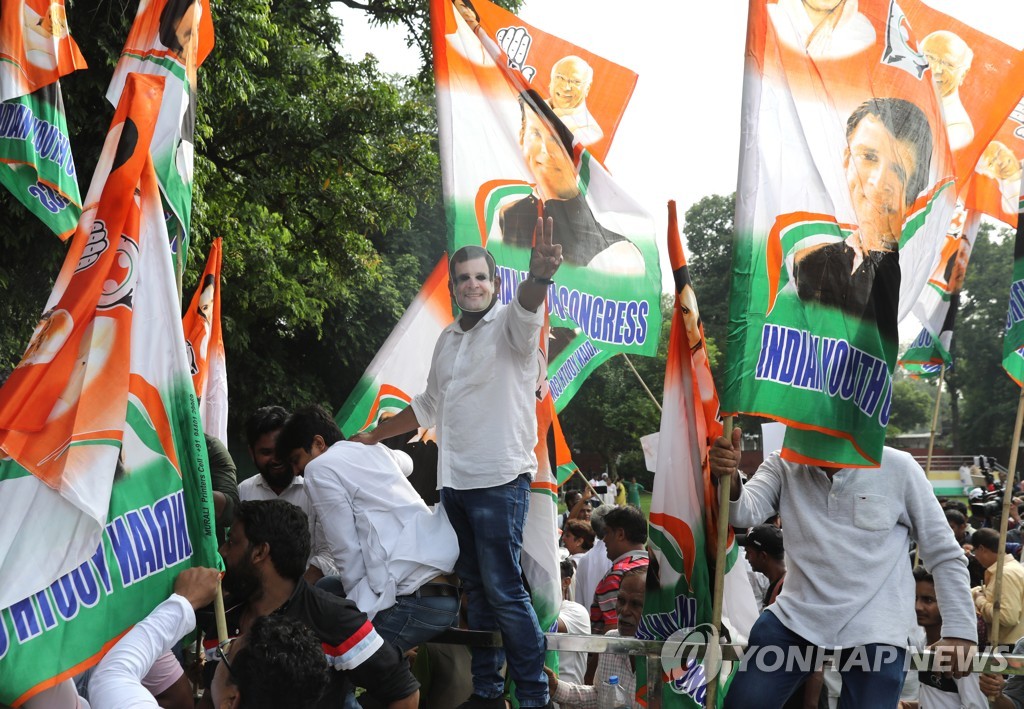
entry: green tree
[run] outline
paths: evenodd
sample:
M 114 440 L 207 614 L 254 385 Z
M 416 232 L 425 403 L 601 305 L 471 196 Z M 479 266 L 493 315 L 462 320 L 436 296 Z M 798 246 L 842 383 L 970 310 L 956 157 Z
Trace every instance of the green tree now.
M 894 436 L 919 430 L 923 427 L 930 430 L 930 426 L 934 405 L 935 387 L 923 382 L 917 382 L 904 378 L 895 378 L 893 385 L 893 394 L 889 424 L 886 432 L 888 436 Z
M 312 400 L 339 406 L 443 249 L 444 237 L 433 94 L 423 82 L 385 76 L 371 57 L 354 63 L 340 56 L 340 27 L 326 0 L 272 3 L 268 0 L 237 0 L 213 5 L 217 47 L 200 71 L 197 120 L 192 247 L 184 280 L 188 298 L 214 236 L 224 236 L 224 299 L 222 312 L 231 384 L 231 431 L 254 407 L 274 401 L 290 405 Z M 113 112 L 103 96 L 135 11 L 122 3 L 100 0 L 84 11 L 80 5 L 69 8 L 69 22 L 91 67 L 62 81 L 78 172 L 84 195 Z M 0 377 L 5 377 L 21 355 L 67 249 L 3 192 L 0 208 L 7 217 L 0 226 L 0 242 L 8 253 L 0 267 L 0 312 L 9 324 L 0 337 Z
M 683 234 L 686 239 L 689 270 L 697 297 L 706 335 L 724 348 L 727 340 L 729 311 L 728 304 L 732 271 L 731 263 L 734 228 L 735 194 L 727 196 L 711 195 L 703 198 L 686 210 Z
M 959 433 L 959 450 L 967 454 L 984 448 L 1005 452 L 996 454 L 1005 465 L 1008 457 L 1019 390 L 1002 368 L 1002 335 L 1006 316 L 1013 261 L 1013 236 L 1006 228 L 997 234 L 991 225 L 983 224 L 973 248 L 963 290 L 963 302 L 953 337 L 954 368 L 947 376 L 951 391 L 963 397 L 957 404 L 958 414 L 954 425 Z

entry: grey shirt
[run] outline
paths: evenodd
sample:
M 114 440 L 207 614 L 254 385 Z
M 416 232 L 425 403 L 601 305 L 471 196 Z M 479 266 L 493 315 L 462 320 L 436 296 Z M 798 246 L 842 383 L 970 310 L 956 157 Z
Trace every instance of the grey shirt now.
M 909 454 L 886 447 L 879 469 L 840 469 L 831 480 L 819 467 L 791 463 L 772 453 L 742 489 L 739 499 L 730 506 L 730 521 L 737 526 L 753 526 L 778 511 L 782 518 L 786 547 L 787 575 L 781 594 L 769 609 L 788 629 L 815 644 L 825 647 L 851 647 L 872 642 L 904 647 L 911 627 L 917 623 L 914 612 L 915 586 L 907 554 L 910 537 L 919 542 L 921 560 L 934 576 L 936 594 L 943 619 L 942 636 L 977 641 L 975 616 L 970 594 L 966 557 L 956 541 L 923 471 Z

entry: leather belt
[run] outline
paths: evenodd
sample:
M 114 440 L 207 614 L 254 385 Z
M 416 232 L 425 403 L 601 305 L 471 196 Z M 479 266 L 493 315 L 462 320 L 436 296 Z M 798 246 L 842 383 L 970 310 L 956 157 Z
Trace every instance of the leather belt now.
M 442 574 L 434 578 L 415 591 L 406 595 L 412 597 L 458 597 L 461 593 L 457 578 L 453 575 L 444 575 Z

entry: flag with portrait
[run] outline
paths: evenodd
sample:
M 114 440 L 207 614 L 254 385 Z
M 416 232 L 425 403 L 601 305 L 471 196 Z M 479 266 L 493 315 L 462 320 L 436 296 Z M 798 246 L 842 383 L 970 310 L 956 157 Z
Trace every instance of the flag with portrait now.
M 87 66 L 70 32 L 63 0 L 5 0 L 0 17 L 0 182 L 33 214 L 63 240 L 74 234 L 81 211 L 81 199 L 68 131 L 59 78 Z
M 1013 272 L 1004 334 L 1003 357 L 1003 366 L 1009 376 L 1020 386 L 1024 386 L 1024 219 L 1018 218 L 1015 237 Z M 1022 192 L 1018 215 L 1024 212 L 1024 186 Z
M 164 201 L 169 234 L 179 279 L 189 246 L 194 158 L 194 133 L 197 98 L 197 71 L 214 47 L 214 30 L 209 0 L 141 0 L 137 13 L 106 94 L 107 100 L 116 105 L 129 73 L 149 74 L 166 77 L 166 87 L 151 150 Z
M 538 215 L 552 218 L 554 242 L 562 245 L 564 261 L 549 289 L 547 305 L 552 325 L 547 349 L 549 385 L 559 412 L 598 365 L 620 351 L 654 355 L 660 330 L 660 273 L 651 217 L 617 186 L 601 165 L 637 79 L 633 72 L 531 26 L 486 0 L 431 0 L 431 14 L 444 194 L 447 207 L 449 252 L 468 244 L 484 245 L 495 257 L 501 279 L 500 301 L 508 303 L 527 274 Z
M 175 284 L 156 178 L 148 148 L 160 103 L 163 78 L 130 77 L 102 150 L 80 224 L 47 307 L 21 362 L 1 391 L 5 427 L 0 436 L 0 522 L 0 626 L 0 702 L 15 706 L 97 663 L 115 640 L 169 594 L 178 571 L 189 565 L 218 566 L 207 459 L 185 355 Z
M 745 412 L 775 419 L 788 424 L 781 455 L 791 461 L 874 468 L 880 459 L 891 404 L 893 368 L 897 362 L 898 322 L 908 314 L 936 270 L 955 205 L 957 178 L 941 107 L 932 83 L 928 60 L 919 49 L 920 38 L 895 0 L 846 0 L 836 13 L 820 13 L 798 0 L 750 0 L 741 150 L 724 403 L 725 412 Z
M 199 403 L 204 432 L 227 445 L 228 401 L 226 359 L 221 322 L 221 283 L 222 239 L 218 236 L 212 242 L 205 269 L 197 285 L 196 291 L 182 320 L 189 366 Z

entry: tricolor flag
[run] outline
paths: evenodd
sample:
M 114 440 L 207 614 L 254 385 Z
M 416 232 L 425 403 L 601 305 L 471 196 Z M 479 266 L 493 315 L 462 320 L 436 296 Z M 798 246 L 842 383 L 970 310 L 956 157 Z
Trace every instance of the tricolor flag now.
M 681 244 L 674 201 L 669 203 L 668 247 L 673 271 L 676 295 L 672 319 L 664 386 L 664 396 L 650 513 L 651 569 L 659 569 L 655 586 L 649 578 L 643 618 L 637 634 L 641 639 L 664 640 L 680 632 L 698 630 L 712 619 L 712 563 L 716 547 L 718 502 L 710 477 L 709 454 L 711 443 L 723 433 L 717 391 L 713 382 L 700 315 Z M 711 679 L 702 663 L 691 662 L 669 672 L 665 679 L 662 707 L 705 707 L 707 686 Z M 740 565 L 744 594 L 729 594 L 724 615 L 730 614 L 730 605 L 755 603 Z M 727 579 L 739 555 L 730 526 L 725 563 Z M 714 679 L 724 691 L 732 677 L 727 671 Z M 742 607 L 734 608 L 737 617 L 744 615 Z M 719 691 L 719 704 L 725 692 Z
M 63 0 L 5 0 L 0 15 L 0 178 L 0 183 L 7 187 L 23 205 L 63 240 L 74 234 L 82 208 L 74 161 L 71 151 L 59 78 L 87 65 L 69 31 Z
M 195 118 L 197 97 L 197 71 L 214 47 L 214 30 L 209 0 L 142 0 L 107 92 L 107 98 L 113 105 L 117 104 L 129 73 L 149 74 L 166 77 L 166 87 L 151 149 L 168 217 L 168 229 L 175 257 L 175 268 L 180 278 L 188 248 L 191 218 Z
M 956 175 L 943 114 L 917 34 L 896 0 L 865 0 L 843 3 L 843 11 L 822 19 L 798 0 L 750 0 L 743 124 L 724 410 L 766 416 L 787 423 L 782 457 L 800 462 L 874 468 L 879 462 L 891 405 L 891 374 L 896 363 L 899 321 L 909 313 L 938 266 L 956 197 Z
M 553 242 L 562 244 L 564 261 L 549 292 L 548 305 L 552 331 L 548 349 L 548 379 L 557 410 L 561 410 L 593 369 L 618 351 L 654 355 L 660 330 L 660 271 L 651 218 L 613 182 L 601 163 L 637 79 L 634 73 L 522 22 L 515 16 L 485 0 L 466 3 L 461 0 L 431 0 L 431 18 L 436 77 L 444 194 L 447 206 L 450 253 L 467 244 L 485 245 L 496 259 L 501 280 L 500 300 L 508 303 L 527 274 L 538 214 L 554 219 Z
M 225 350 L 221 325 L 221 281 L 222 239 L 218 237 L 213 240 L 205 268 L 191 302 L 182 320 L 189 366 L 196 394 L 199 399 L 204 432 L 227 444 L 228 397 Z
M 189 565 L 218 566 L 206 455 L 180 327 L 175 283 L 156 179 L 148 149 L 164 84 L 162 78 L 130 77 L 104 146 L 80 225 L 44 317 L 17 372 L 49 370 L 45 380 L 64 383 L 54 398 L 45 391 L 21 397 L 21 390 L 34 387 L 32 377 L 11 377 L 0 392 L 5 402 L 19 401 L 25 414 L 42 408 L 42 425 L 31 431 L 6 429 L 0 433 L 0 444 L 6 456 L 0 465 L 0 594 L 0 701 L 17 707 L 33 696 L 95 664 L 119 636 L 169 594 L 178 571 Z M 69 310 L 65 295 L 76 291 L 91 307 Z
M 1018 219 L 1014 249 L 1014 266 L 1004 335 L 1003 358 L 1003 366 L 1011 378 L 1020 386 L 1024 386 L 1024 219 Z M 1024 213 L 1024 196 L 1021 197 L 1019 213 Z

